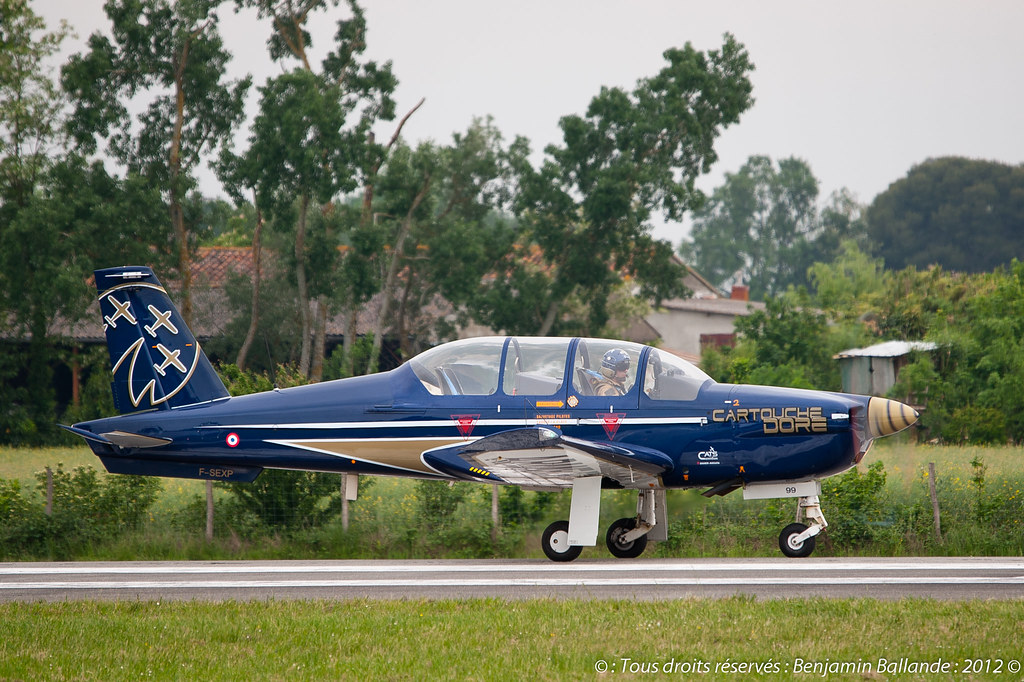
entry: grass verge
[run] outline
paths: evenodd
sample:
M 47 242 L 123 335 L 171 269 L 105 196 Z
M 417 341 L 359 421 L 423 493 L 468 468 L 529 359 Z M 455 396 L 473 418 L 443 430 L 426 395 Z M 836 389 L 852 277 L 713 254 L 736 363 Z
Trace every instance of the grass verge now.
M 707 679 L 1020 679 L 1007 666 L 1024 658 L 1024 602 L 964 602 L 801 599 L 758 602 L 746 597 L 721 600 L 692 599 L 655 602 L 568 600 L 506 601 L 502 600 L 246 602 L 92 602 L 0 604 L 0 679 L 167 679 L 242 680 L 317 679 L 348 680 L 379 679 L 580 679 L 664 676 Z M 879 666 L 879 660 L 951 665 L 948 675 L 898 674 Z M 970 661 L 990 661 L 988 674 L 963 674 Z M 999 660 L 1005 677 L 992 673 Z

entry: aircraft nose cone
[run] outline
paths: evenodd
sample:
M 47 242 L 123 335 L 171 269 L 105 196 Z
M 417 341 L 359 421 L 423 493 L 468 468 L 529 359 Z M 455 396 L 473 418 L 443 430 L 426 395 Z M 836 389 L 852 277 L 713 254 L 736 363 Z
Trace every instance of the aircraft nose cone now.
M 915 423 L 919 417 L 919 413 L 908 405 L 892 400 L 874 397 L 869 400 L 868 413 L 868 426 L 872 438 L 884 436 L 899 432 Z

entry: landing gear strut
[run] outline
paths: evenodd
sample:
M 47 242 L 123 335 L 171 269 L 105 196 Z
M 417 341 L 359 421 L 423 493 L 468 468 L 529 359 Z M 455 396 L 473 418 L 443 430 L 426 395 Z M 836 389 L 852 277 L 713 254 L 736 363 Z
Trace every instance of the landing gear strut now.
M 796 522 L 785 527 L 779 537 L 779 546 L 784 555 L 793 558 L 800 558 L 809 556 L 815 548 L 815 537 L 828 525 L 821 510 L 818 496 L 800 497 Z M 809 521 L 810 525 L 799 522 L 802 515 Z

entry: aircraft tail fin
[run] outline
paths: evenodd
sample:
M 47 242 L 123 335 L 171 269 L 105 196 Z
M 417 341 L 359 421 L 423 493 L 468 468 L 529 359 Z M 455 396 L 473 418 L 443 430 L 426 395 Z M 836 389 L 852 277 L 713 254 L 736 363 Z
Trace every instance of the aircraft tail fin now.
M 112 389 L 116 406 L 121 414 L 153 409 L 169 409 L 227 398 L 229 394 L 196 340 L 152 270 L 148 267 L 130 266 L 96 270 L 95 277 L 113 375 Z

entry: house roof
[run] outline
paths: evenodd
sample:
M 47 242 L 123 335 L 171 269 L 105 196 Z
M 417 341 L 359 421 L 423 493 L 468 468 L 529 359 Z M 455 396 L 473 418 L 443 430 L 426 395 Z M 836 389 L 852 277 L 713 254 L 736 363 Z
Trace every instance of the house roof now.
M 858 357 L 874 357 L 878 358 L 891 357 L 898 357 L 908 354 L 913 351 L 927 351 L 934 350 L 938 347 L 936 343 L 921 341 L 888 341 L 865 348 L 844 350 L 834 356 L 835 359 Z
M 672 299 L 663 301 L 660 307 L 668 310 L 698 312 L 734 316 L 748 316 L 752 310 L 765 310 L 764 302 L 740 300 L 725 298 L 695 298 L 685 299 Z
M 230 275 L 235 274 L 247 274 L 252 272 L 254 268 L 252 250 L 248 247 L 219 247 L 203 247 L 198 250 L 197 257 L 193 264 L 193 279 L 207 286 L 220 288 L 225 286 Z M 264 250 L 262 256 L 265 268 L 267 259 L 273 255 L 269 250 Z

